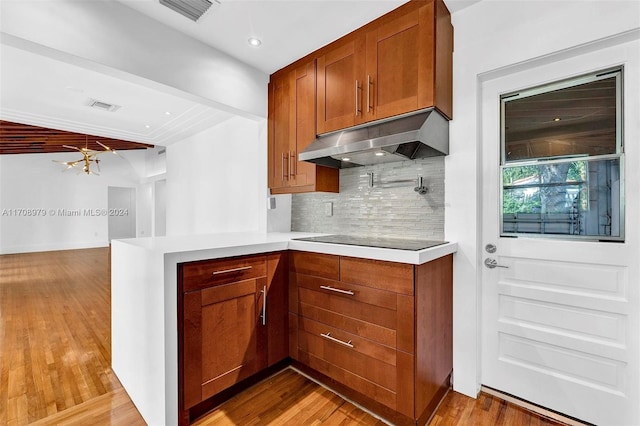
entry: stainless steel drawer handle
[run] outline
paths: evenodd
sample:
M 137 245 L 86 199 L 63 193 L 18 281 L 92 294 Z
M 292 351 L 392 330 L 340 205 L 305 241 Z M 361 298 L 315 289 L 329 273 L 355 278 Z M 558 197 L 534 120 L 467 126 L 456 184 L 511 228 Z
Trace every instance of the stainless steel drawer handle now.
M 347 342 L 341 340 L 334 337 L 330 335 L 330 331 L 325 334 L 321 333 L 320 335 L 324 338 L 325 338 L 333 342 L 346 346 L 350 348 L 354 348 L 354 344 L 353 346 L 351 339 Z
M 267 291 L 266 284 L 260 292 L 263 294 L 263 308 L 261 317 L 263 326 L 266 325 L 267 305 Z
M 218 271 L 214 271 L 212 275 L 217 275 L 229 273 L 245 271 L 246 270 L 252 269 L 252 266 L 244 266 L 246 267 L 242 267 L 225 270 Z
M 321 285 L 320 288 L 342 294 L 354 296 L 356 294 L 352 291 L 348 290 L 344 290 L 336 288 L 329 286 Z

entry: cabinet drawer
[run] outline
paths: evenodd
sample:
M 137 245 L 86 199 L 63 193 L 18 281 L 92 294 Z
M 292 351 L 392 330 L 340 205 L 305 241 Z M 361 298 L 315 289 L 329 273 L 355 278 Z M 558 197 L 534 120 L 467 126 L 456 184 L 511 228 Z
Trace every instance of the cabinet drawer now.
M 349 299 L 341 295 L 336 295 L 299 286 L 298 289 L 299 309 L 305 305 L 309 305 L 356 319 L 377 325 L 388 329 L 397 330 L 397 314 L 396 310 L 389 309 L 382 307 L 370 305 Z
M 301 318 L 299 325 L 299 350 L 312 355 L 340 368 L 344 369 L 390 391 L 395 391 L 397 387 L 397 373 L 395 365 L 390 364 L 376 358 L 380 352 L 376 345 L 354 335 L 330 328 L 324 325 L 308 319 Z M 396 359 L 395 354 L 388 354 L 387 358 L 391 357 L 394 364 Z M 383 351 L 389 349 L 381 346 Z
M 345 355 L 345 360 L 339 362 L 332 362 L 337 365 L 344 363 L 354 363 L 353 360 L 346 360 L 352 356 L 364 356 L 372 358 L 368 363 L 381 363 L 380 368 L 391 371 L 396 365 L 396 351 L 395 349 L 364 338 L 357 334 L 351 333 L 329 325 L 304 317 L 299 317 L 298 328 L 299 332 L 305 332 L 327 344 L 324 348 L 331 349 L 337 348 L 341 350 L 341 353 Z M 310 350 L 300 339 L 299 344 L 300 348 L 309 352 Z M 387 383 L 386 387 L 390 389 L 395 388 Z M 363 373 L 363 377 L 368 375 Z
M 262 277 L 266 276 L 266 256 L 260 255 L 258 256 L 248 256 L 233 258 L 186 263 L 182 265 L 183 292 L 187 292 L 216 285 Z
M 414 266 L 409 264 L 349 257 L 340 257 L 340 281 L 344 283 L 351 283 L 390 291 L 403 294 L 413 295 L 414 291 Z
M 341 297 L 345 299 L 389 309 L 393 310 L 397 310 L 397 294 L 392 292 L 359 285 L 330 280 L 303 274 L 296 274 L 296 282 L 298 287 L 318 291 L 325 294 Z
M 392 348 L 397 348 L 397 334 L 396 330 L 354 318 L 346 316 L 340 313 L 328 310 L 312 305 L 301 303 L 299 309 L 300 316 L 311 319 L 335 328 L 357 335 L 361 337 L 386 346 Z
M 290 254 L 290 271 L 336 280 L 339 280 L 339 257 L 334 255 L 295 251 Z

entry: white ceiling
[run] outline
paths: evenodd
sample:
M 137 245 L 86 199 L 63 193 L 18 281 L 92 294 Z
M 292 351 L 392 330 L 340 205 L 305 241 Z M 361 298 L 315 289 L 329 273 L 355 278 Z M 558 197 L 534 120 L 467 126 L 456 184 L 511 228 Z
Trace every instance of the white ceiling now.
M 229 118 L 229 114 L 198 103 L 61 61 L 1 44 L 0 78 L 0 119 L 22 123 L 160 145 L 167 145 L 190 136 Z M 231 55 L 269 74 L 404 3 L 406 0 L 270 0 L 266 1 L 234 0 L 220 0 L 221 4 L 213 6 L 198 22 L 194 22 L 159 4 L 158 0 L 117 0 L 122 3 L 154 19 Z M 91 109 L 87 105 L 90 98 L 123 106 L 119 111 L 113 113 Z M 480 0 L 445 0 L 452 13 Z M 248 46 L 247 39 L 252 36 L 259 37 L 263 43 L 258 49 Z
M 211 0 L 213 5 L 196 23 L 160 4 L 157 0 L 117 0 L 122 3 L 158 21 L 224 52 L 269 74 L 304 56 L 405 3 L 408 0 L 332 0 L 328 1 L 314 0 L 217 0 L 221 3 Z M 480 0 L 445 0 L 451 14 Z M 257 48 L 250 46 L 247 41 L 251 37 L 258 37 L 263 44 Z
M 0 67 L 0 118 L 9 121 L 120 139 L 138 142 L 165 145 L 178 141 L 228 119 L 231 115 L 222 111 L 101 73 L 13 47 L 2 45 Z M 91 99 L 122 106 L 116 112 L 109 112 L 88 107 Z
M 406 2 L 406 0 L 335 0 L 329 1 L 307 0 L 272 0 L 268 1 L 240 0 L 220 0 L 220 5 L 212 0 L 213 5 L 196 23 L 160 4 L 157 0 L 117 0 L 122 3 L 154 19 L 224 52 L 266 73 L 270 74 L 301 57 L 367 23 Z M 251 47 L 247 41 L 251 37 L 256 37 L 262 40 L 262 45 L 258 48 Z

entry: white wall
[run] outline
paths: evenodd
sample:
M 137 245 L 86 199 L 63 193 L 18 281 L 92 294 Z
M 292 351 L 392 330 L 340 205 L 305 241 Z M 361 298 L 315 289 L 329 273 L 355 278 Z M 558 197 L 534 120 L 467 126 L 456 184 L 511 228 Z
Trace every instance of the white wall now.
M 200 42 L 166 26 L 116 1 L 85 1 L 63 0 L 50 1 L 30 0 L 7 0 L 0 2 L 0 27 L 2 31 L 2 43 L 50 56 L 147 86 L 188 98 L 234 113 L 266 117 L 268 75 Z
M 553 54 L 577 48 L 587 48 L 590 43 L 624 33 L 630 38 L 638 38 L 640 31 L 640 1 L 530 1 L 520 0 L 504 1 L 484 0 L 454 14 L 452 19 L 455 30 L 454 73 L 454 119 L 450 124 L 450 155 L 446 157 L 445 174 L 445 239 L 459 242 L 454 264 L 454 389 L 471 396 L 476 396 L 480 381 L 478 328 L 481 284 L 480 275 L 481 217 L 480 213 L 482 180 L 480 164 L 482 157 L 479 93 L 482 79 L 493 78 L 534 62 L 538 64 L 553 59 Z M 625 125 L 639 125 L 636 120 Z M 630 281 L 636 283 L 639 277 L 633 277 Z M 638 235 L 626 236 L 638 239 Z M 637 191 L 629 193 L 638 196 Z
M 186 140 L 167 147 L 167 195 L 166 231 L 168 236 L 243 231 L 266 231 L 266 213 L 267 161 L 266 120 L 256 121 L 237 116 Z
M 73 169 L 62 172 L 63 167 L 51 160 L 75 160 L 79 156 L 72 153 L 0 155 L 0 254 L 39 251 L 71 249 L 104 246 L 108 245 L 108 216 L 96 215 L 84 210 L 108 209 L 108 186 L 115 186 L 136 188 L 142 178 L 140 174 L 145 168 L 145 151 L 120 151 L 121 158 L 103 153 L 100 164 L 100 176 L 79 174 Z M 79 216 L 64 216 L 60 210 L 78 212 Z M 36 212 L 37 216 L 28 216 L 28 211 Z
M 154 231 L 153 236 L 166 236 L 166 179 L 162 179 L 154 183 L 153 192 L 154 207 L 153 212 L 153 227 Z

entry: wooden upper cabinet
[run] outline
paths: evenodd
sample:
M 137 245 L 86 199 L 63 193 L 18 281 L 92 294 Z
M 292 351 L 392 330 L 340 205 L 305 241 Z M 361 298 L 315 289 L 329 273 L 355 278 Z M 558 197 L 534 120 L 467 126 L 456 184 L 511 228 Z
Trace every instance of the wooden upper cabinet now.
M 311 60 L 293 69 L 272 75 L 269 87 L 268 155 L 269 185 L 273 194 L 321 191 L 328 192 L 338 192 L 339 186 L 338 182 L 339 170 L 329 168 L 298 160 L 298 154 L 316 138 L 316 75 L 315 62 Z
M 289 110 L 290 106 L 289 87 L 289 83 L 288 78 L 272 78 L 269 84 L 268 127 L 269 140 L 268 149 L 269 164 L 268 171 L 268 183 L 270 188 L 285 188 L 289 186 L 289 160 L 288 156 L 290 152 L 290 117 Z
M 442 0 L 412 0 L 376 20 L 284 68 L 272 75 L 269 86 L 269 185 L 273 194 L 320 191 L 333 192 L 339 191 L 338 170 L 297 161 L 298 155 L 318 135 L 393 116 L 435 106 L 448 119 L 452 119 L 452 73 L 453 31 L 448 10 Z
M 321 134 L 363 123 L 430 107 L 435 107 L 447 117 L 451 119 L 453 29 L 451 25 L 449 12 L 441 0 L 414 0 L 322 49 L 317 59 L 318 78 L 317 87 L 317 132 Z
M 312 163 L 297 160 L 298 153 L 309 145 L 316 138 L 315 125 L 315 90 L 316 74 L 313 62 L 309 62 L 289 73 L 289 84 L 291 88 L 290 105 L 289 111 L 291 124 L 289 128 L 291 145 L 290 147 L 291 169 L 290 177 L 292 186 L 297 187 L 316 184 L 316 166 Z
M 345 43 L 339 44 L 328 50 L 324 55 L 317 57 L 317 132 L 320 134 L 352 126 L 364 121 L 362 111 L 363 83 L 362 76 L 364 72 L 364 38 L 360 36 Z
M 433 80 L 434 73 L 432 63 L 429 59 L 433 44 L 433 29 L 426 21 L 426 13 L 421 14 L 418 9 L 409 13 L 366 33 L 366 72 L 364 112 L 367 121 L 384 118 L 433 105 L 433 95 L 429 82 Z

